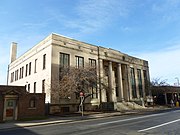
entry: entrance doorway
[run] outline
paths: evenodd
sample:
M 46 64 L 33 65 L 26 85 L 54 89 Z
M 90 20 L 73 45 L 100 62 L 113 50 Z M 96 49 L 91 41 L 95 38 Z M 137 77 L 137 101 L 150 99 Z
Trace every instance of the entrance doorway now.
M 7 99 L 6 101 L 6 105 L 5 109 L 6 107 L 5 114 L 6 120 L 15 120 L 16 110 L 16 99 Z

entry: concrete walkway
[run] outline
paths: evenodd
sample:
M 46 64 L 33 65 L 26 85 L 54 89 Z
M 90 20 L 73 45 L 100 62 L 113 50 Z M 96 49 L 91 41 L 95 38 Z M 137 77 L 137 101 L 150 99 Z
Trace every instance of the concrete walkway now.
M 80 116 L 74 115 L 56 116 L 50 116 L 46 119 L 44 120 L 40 120 L 22 121 L 14 121 L 2 123 L 0 123 L 0 130 L 2 130 L 14 128 L 19 128 L 35 126 L 46 125 L 50 124 L 65 123 L 77 121 L 87 120 L 88 119 L 92 119 L 108 117 L 118 116 L 123 115 L 127 115 L 143 113 L 155 111 L 157 111 L 169 109 L 169 108 L 160 107 L 156 108 L 158 107 L 154 108 L 148 108 L 141 110 L 134 110 L 123 112 L 109 112 L 105 113 L 99 112 L 85 112 L 83 117 L 79 115 Z

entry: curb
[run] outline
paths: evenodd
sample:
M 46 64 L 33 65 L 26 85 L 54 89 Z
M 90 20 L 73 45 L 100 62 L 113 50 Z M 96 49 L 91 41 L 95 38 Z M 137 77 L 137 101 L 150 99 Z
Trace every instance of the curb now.
M 0 128 L 0 131 L 3 130 L 13 129 L 27 127 L 32 127 L 44 125 L 49 125 L 63 123 L 67 123 L 76 122 L 88 120 L 93 119 L 98 119 L 108 117 L 118 116 L 125 115 L 138 114 L 135 112 L 131 112 L 129 113 L 124 113 L 114 114 L 110 114 L 99 116 L 95 116 L 91 115 L 87 116 L 82 116 L 84 117 L 79 116 L 78 118 L 74 118 L 73 120 L 56 120 L 43 122 L 35 123 L 14 123 L 14 125 L 7 127 Z
M 137 111 L 116 113 L 113 114 L 109 113 L 103 114 L 99 116 L 93 115 L 85 116 L 81 117 L 81 116 L 76 117 L 75 116 L 73 120 L 55 120 L 42 122 L 28 123 L 29 122 L 25 123 L 14 123 L 14 125 L 8 127 L 0 128 L 0 131 L 3 130 L 13 129 L 27 127 L 32 127 L 44 125 L 49 125 L 63 123 L 67 123 L 83 121 L 92 119 L 96 119 L 108 117 L 120 116 L 125 115 L 139 114 L 143 114 L 151 112 L 157 112 L 162 111 L 173 110 L 175 109 L 169 108 L 165 108 L 161 109 L 157 109 L 153 110 L 154 109 L 146 110 L 142 111 L 142 110 Z

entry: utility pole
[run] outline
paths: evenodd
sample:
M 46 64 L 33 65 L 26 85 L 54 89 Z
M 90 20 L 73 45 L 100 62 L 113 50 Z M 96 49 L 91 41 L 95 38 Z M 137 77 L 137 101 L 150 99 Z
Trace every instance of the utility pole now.
M 179 78 L 177 77 L 174 78 L 177 80 L 177 86 L 179 86 Z

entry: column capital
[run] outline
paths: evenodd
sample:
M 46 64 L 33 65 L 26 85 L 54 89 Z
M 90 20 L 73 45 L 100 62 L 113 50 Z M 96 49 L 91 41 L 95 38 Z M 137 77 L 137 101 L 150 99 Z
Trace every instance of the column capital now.
M 121 63 L 117 63 L 118 67 L 119 66 L 123 65 Z

